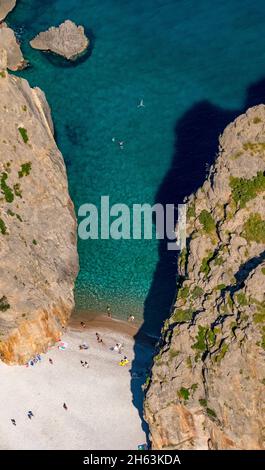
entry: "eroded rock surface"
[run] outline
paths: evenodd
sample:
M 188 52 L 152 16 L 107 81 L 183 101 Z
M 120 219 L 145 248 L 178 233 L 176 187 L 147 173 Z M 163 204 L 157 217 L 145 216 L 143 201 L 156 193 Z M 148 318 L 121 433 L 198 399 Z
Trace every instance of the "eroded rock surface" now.
M 7 23 L 0 23 L 0 48 L 7 50 L 7 66 L 9 70 L 14 71 L 25 68 L 27 64 L 23 56 L 21 51 L 20 46 L 16 38 L 14 31 L 5 24 Z
M 50 51 L 62 56 L 69 60 L 74 60 L 87 49 L 89 45 L 89 41 L 84 32 L 83 26 L 78 26 L 70 20 L 67 20 L 58 27 L 51 27 L 45 32 L 39 33 L 34 39 L 30 41 L 30 44 L 33 48 L 45 51 Z
M 1 194 L 0 207 L 0 351 L 1 359 L 8 363 L 24 363 L 37 353 L 44 351 L 60 337 L 63 325 L 66 325 L 74 305 L 73 288 L 78 269 L 78 259 L 76 245 L 76 221 L 72 202 L 69 196 L 65 166 L 62 156 L 55 143 L 49 106 L 43 92 L 37 88 L 32 89 L 26 80 L 8 74 L 4 69 L 6 58 L 6 51 L 0 51 L 0 187 Z
M 16 0 L 1 0 L 0 3 L 0 20 L 1 22 L 4 18 L 5 19 L 9 12 L 13 10 L 16 5 Z
M 265 223 L 265 105 L 260 105 L 250 109 L 226 128 L 220 139 L 219 156 L 202 188 L 188 199 L 187 247 L 179 257 L 179 281 L 176 302 L 171 315 L 164 325 L 160 349 L 154 360 L 151 377 L 148 381 L 145 405 L 145 416 L 150 428 L 153 448 L 194 449 L 265 449 Z

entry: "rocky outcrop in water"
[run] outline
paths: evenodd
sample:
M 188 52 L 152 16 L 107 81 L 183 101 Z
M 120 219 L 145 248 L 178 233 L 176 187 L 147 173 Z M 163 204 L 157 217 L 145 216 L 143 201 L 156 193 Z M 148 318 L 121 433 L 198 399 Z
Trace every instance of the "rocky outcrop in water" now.
M 16 5 L 16 0 L 1 0 L 0 3 L 0 21 L 4 20 L 10 11 L 12 11 Z
M 89 45 L 89 41 L 84 32 L 83 26 L 78 26 L 70 20 L 67 20 L 58 27 L 51 27 L 45 32 L 39 33 L 34 39 L 30 41 L 30 44 L 33 48 L 45 51 L 50 51 L 62 56 L 69 60 L 74 60 L 87 49 Z
M 187 200 L 187 247 L 179 256 L 179 282 L 176 301 L 170 317 L 164 324 L 159 352 L 155 357 L 151 375 L 146 384 L 145 416 L 150 428 L 153 449 L 265 449 L 265 441 L 265 232 L 265 105 L 260 105 L 250 109 L 226 128 L 220 139 L 219 155 L 203 186 Z
M 8 74 L 6 70 L 6 51 L 2 50 L 0 54 L 0 181 L 1 198 L 0 203 L 0 355 L 2 360 L 8 363 L 24 363 L 37 353 L 44 351 L 59 338 L 62 332 L 62 327 L 66 325 L 74 305 L 73 288 L 78 269 L 78 260 L 76 244 L 76 221 L 72 202 L 69 196 L 65 166 L 62 156 L 55 143 L 49 106 L 43 92 L 37 88 L 32 89 L 26 80 Z
M 7 54 L 7 68 L 12 71 L 17 71 L 26 67 L 27 63 L 24 59 L 21 51 L 20 46 L 16 38 L 14 31 L 5 24 L 7 23 L 0 23 L 0 48 L 6 50 Z

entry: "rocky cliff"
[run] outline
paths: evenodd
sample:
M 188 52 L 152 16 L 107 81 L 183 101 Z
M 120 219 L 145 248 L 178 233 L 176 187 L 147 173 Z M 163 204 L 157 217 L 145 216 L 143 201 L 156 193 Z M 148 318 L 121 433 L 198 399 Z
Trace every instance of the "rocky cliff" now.
M 20 46 L 16 38 L 14 31 L 8 27 L 6 23 L 0 23 L 0 48 L 6 50 L 7 56 L 7 68 L 12 71 L 16 71 L 24 68 L 28 65 L 24 58 L 21 51 Z
M 73 288 L 78 269 L 78 259 L 76 245 L 76 221 L 72 202 L 69 196 L 66 173 L 63 158 L 55 143 L 50 110 L 43 92 L 37 88 L 32 89 L 26 80 L 7 74 L 6 68 L 7 54 L 2 50 L 0 54 L 0 187 L 1 194 L 0 205 L 0 353 L 1 359 L 8 363 L 24 363 L 37 353 L 44 351 L 61 336 L 62 328 L 66 324 L 74 305 Z
M 16 5 L 16 0 L 1 0 L 0 3 L 0 20 L 1 22 L 4 18 L 5 19 L 9 12 L 13 10 Z
M 78 26 L 70 20 L 66 20 L 57 27 L 50 27 L 47 31 L 41 32 L 33 39 L 30 42 L 31 47 L 45 51 L 49 51 L 64 57 L 69 60 L 75 60 L 89 47 L 89 39 L 86 37 L 83 26 Z
M 187 247 L 179 256 L 179 279 L 175 304 L 169 319 L 165 322 L 159 351 L 155 357 L 151 375 L 146 384 L 145 416 L 150 428 L 153 449 L 265 449 L 265 443 L 265 269 L 265 106 L 261 105 L 250 109 L 227 127 L 220 138 L 219 155 L 204 184 L 187 202 Z

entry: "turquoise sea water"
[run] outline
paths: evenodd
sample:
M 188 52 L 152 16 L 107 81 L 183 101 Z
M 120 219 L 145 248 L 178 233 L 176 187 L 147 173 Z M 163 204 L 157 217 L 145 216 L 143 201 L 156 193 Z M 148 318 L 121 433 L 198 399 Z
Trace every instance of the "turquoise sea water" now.
M 68 172 L 70 192 L 77 210 L 82 203 L 91 202 L 99 206 L 101 195 L 109 195 L 111 203 L 121 202 L 130 205 L 134 203 L 180 202 L 184 194 L 196 189 L 203 177 L 206 162 L 211 162 L 214 156 L 218 134 L 231 119 L 248 105 L 253 103 L 265 89 L 262 82 L 256 85 L 265 75 L 265 38 L 264 31 L 265 1 L 237 0 L 94 0 L 19 0 L 16 8 L 8 19 L 22 41 L 22 50 L 32 66 L 19 74 L 28 79 L 32 86 L 39 86 L 44 90 L 52 109 L 58 145 L 64 156 Z M 176 258 L 166 254 L 163 246 L 156 241 L 108 240 L 79 241 L 80 271 L 76 286 L 77 308 L 104 311 L 109 303 L 114 314 L 123 318 L 132 312 L 140 318 L 147 316 L 147 328 L 152 329 L 153 318 L 166 315 L 171 302 L 175 284 Z M 53 56 L 32 50 L 27 43 L 38 32 L 61 22 L 68 18 L 84 26 L 92 41 L 91 56 L 85 56 L 73 66 L 65 63 Z M 113 137 L 124 142 L 124 150 L 112 141 Z M 140 109 L 136 106 L 143 97 L 146 107 Z

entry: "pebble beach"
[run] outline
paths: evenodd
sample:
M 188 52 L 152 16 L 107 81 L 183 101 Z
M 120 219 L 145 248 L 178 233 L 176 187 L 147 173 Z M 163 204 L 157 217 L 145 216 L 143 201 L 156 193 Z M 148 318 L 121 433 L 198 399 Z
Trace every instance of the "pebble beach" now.
M 41 355 L 41 359 L 32 366 L 9 366 L 0 362 L 0 401 L 4 404 L 0 412 L 0 449 L 32 450 L 37 449 L 92 449 L 96 450 L 125 449 L 133 450 L 146 442 L 146 437 L 137 408 L 133 404 L 131 389 L 131 376 L 130 369 L 133 359 L 134 333 L 138 330 L 133 326 L 107 318 L 99 317 L 91 320 L 89 326 L 81 327 L 79 319 L 74 319 L 59 342 L 46 353 Z M 139 375 L 146 373 L 150 355 L 148 349 L 143 344 L 143 363 Z M 120 354 L 112 348 L 118 343 L 123 343 L 122 353 Z M 125 366 L 119 365 L 125 354 L 130 362 Z M 103 343 L 97 343 L 96 332 L 102 337 Z M 88 349 L 79 349 L 82 344 L 88 345 Z M 88 364 L 88 369 L 81 365 L 81 361 Z M 33 414 L 31 419 L 27 416 L 30 410 Z M 63 342 L 65 349 L 58 349 Z M 11 423 L 12 418 L 16 424 Z M 139 380 L 136 376 L 133 380 Z M 63 407 L 65 402 L 67 409 Z

